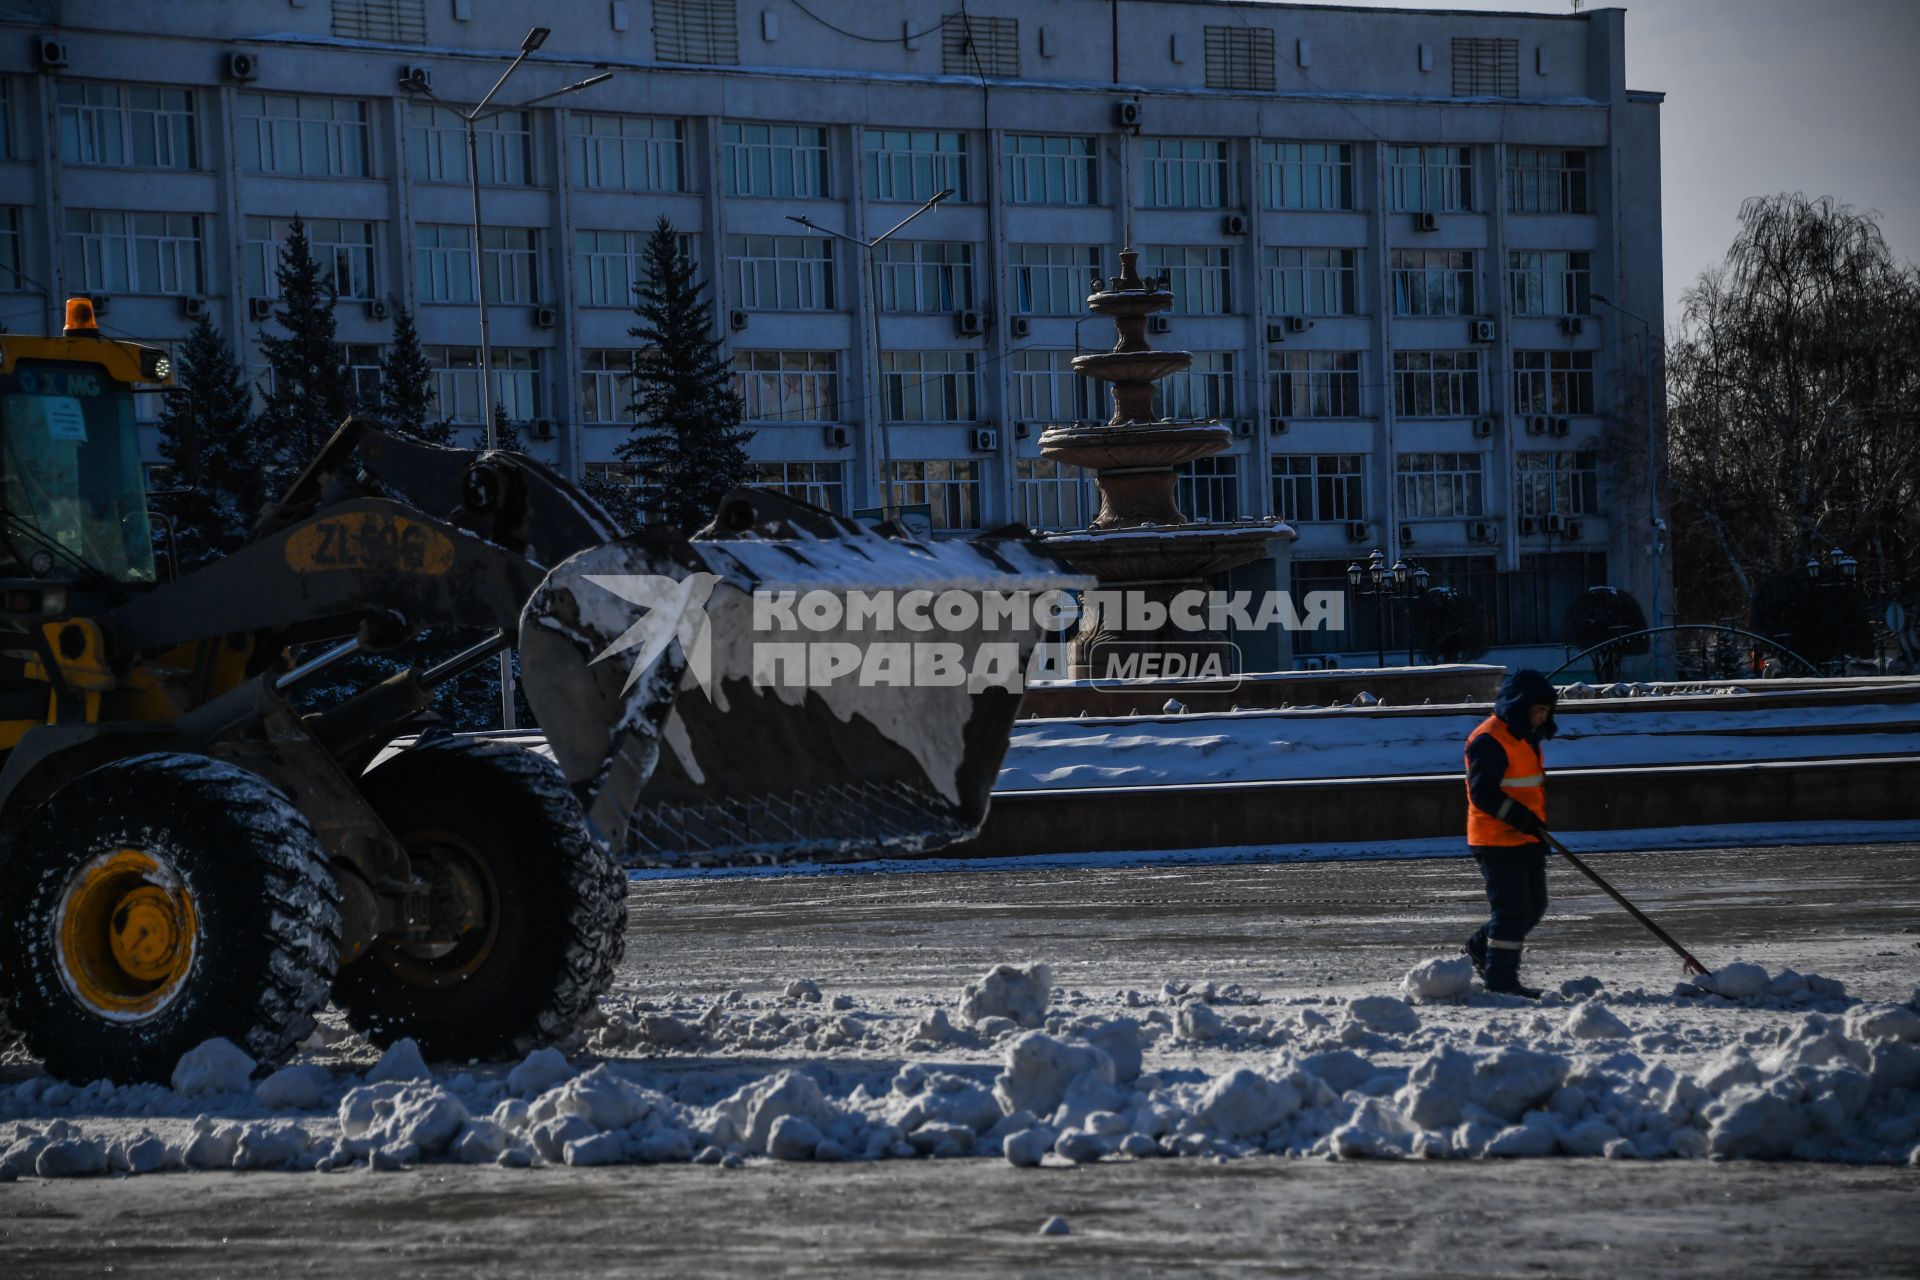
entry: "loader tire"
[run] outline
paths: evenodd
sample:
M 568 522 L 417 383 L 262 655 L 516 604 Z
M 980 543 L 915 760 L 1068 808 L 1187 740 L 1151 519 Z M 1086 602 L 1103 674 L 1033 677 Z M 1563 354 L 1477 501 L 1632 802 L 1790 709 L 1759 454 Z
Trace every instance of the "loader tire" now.
M 35 810 L 9 838 L 0 878 L 0 962 L 9 1000 L 8 1018 L 51 1075 L 66 1080 L 169 1081 L 180 1055 L 209 1039 L 222 1036 L 262 1063 L 276 1062 L 310 1034 L 333 979 L 341 927 L 337 886 L 309 823 L 281 792 L 245 769 L 203 756 L 160 752 L 116 761 L 77 777 Z
M 368 801 L 414 860 L 416 875 L 444 884 L 453 870 L 466 886 L 477 886 L 484 907 L 473 926 L 452 943 L 422 946 L 384 937 L 340 972 L 333 999 L 354 1028 L 382 1047 L 411 1036 L 430 1059 L 459 1061 L 518 1057 L 571 1033 L 610 985 L 624 950 L 627 913 L 625 873 L 591 836 L 578 803 L 554 764 L 522 747 L 480 740 L 451 738 L 421 743 L 374 767 L 360 782 Z

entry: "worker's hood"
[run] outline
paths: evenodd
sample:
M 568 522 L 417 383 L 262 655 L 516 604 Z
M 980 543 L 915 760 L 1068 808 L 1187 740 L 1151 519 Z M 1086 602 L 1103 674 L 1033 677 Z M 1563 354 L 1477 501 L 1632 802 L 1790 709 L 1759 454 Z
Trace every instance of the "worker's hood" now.
M 1535 706 L 1544 705 L 1551 708 L 1557 703 L 1557 691 L 1544 675 L 1533 669 L 1521 669 L 1511 673 L 1504 682 L 1494 704 L 1495 713 L 1515 737 L 1540 741 L 1553 737 L 1557 732 L 1557 725 L 1551 714 L 1537 730 L 1530 723 L 1530 712 Z

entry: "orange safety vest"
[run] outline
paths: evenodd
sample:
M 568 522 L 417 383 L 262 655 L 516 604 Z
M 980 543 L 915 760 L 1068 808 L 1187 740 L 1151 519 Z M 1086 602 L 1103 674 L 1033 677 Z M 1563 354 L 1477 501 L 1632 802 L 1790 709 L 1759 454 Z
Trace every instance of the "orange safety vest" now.
M 1515 737 L 1499 716 L 1489 716 L 1468 736 L 1468 747 L 1482 734 L 1491 734 L 1506 752 L 1508 765 L 1501 787 L 1503 793 L 1517 803 L 1525 805 L 1544 824 L 1546 820 L 1544 763 L 1537 747 L 1529 741 Z M 1467 808 L 1467 840 L 1471 846 L 1515 847 L 1535 843 L 1534 838 L 1474 805 L 1469 794 Z

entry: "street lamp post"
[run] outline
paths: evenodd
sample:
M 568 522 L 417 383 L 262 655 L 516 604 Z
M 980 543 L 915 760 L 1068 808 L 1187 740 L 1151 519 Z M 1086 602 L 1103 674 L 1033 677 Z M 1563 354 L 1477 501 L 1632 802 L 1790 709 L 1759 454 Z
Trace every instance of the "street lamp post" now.
M 1410 567 L 1405 560 L 1397 560 L 1388 568 L 1382 550 L 1374 549 L 1364 566 L 1357 562 L 1349 565 L 1347 575 L 1350 588 L 1356 596 L 1369 597 L 1375 600 L 1377 635 L 1377 666 L 1384 668 L 1385 634 L 1389 601 L 1402 601 L 1406 603 L 1408 614 L 1408 666 L 1413 666 L 1414 658 L 1411 619 L 1412 602 L 1426 590 L 1431 574 L 1417 563 Z
M 1858 561 L 1839 546 L 1833 546 L 1822 556 L 1810 555 L 1804 566 L 1809 579 L 1820 588 L 1847 588 L 1853 585 L 1858 569 Z M 1835 661 L 1843 674 L 1846 655 Z M 1834 598 L 1827 595 L 1826 600 L 1830 601 Z
M 1655 626 L 1661 625 L 1660 600 L 1660 581 L 1664 526 L 1659 516 L 1658 491 L 1658 457 L 1655 426 L 1652 335 L 1653 325 L 1644 317 L 1617 304 L 1602 294 L 1589 292 L 1589 298 L 1639 324 L 1643 331 L 1643 382 L 1645 390 L 1645 426 L 1648 473 L 1649 531 L 1652 545 L 1651 562 L 1652 604 Z
M 612 72 L 605 72 L 510 106 L 489 107 L 493 100 L 521 64 L 544 44 L 551 29 L 537 26 L 528 32 L 517 55 L 488 92 L 471 110 L 464 110 L 438 97 L 422 83 L 403 81 L 404 88 L 460 114 L 464 125 L 472 220 L 471 235 L 475 298 L 478 309 L 480 394 L 485 446 L 491 451 L 499 446 L 491 368 L 490 330 L 484 279 L 484 256 L 481 245 L 482 217 L 477 150 L 477 123 L 510 111 L 516 111 L 611 80 Z M 510 648 L 499 655 L 502 728 L 516 728 L 515 691 Z
M 870 321 L 867 331 L 871 367 L 877 371 L 881 352 L 879 332 L 880 312 L 875 249 L 916 219 L 956 193 L 953 188 L 940 191 L 881 235 L 870 240 L 820 226 L 804 215 L 787 215 L 787 219 L 815 232 L 860 246 L 867 254 L 866 293 L 870 311 Z M 882 520 L 890 520 L 897 514 L 889 419 L 876 394 L 868 403 L 873 404 L 879 430 L 883 469 L 882 498 Z

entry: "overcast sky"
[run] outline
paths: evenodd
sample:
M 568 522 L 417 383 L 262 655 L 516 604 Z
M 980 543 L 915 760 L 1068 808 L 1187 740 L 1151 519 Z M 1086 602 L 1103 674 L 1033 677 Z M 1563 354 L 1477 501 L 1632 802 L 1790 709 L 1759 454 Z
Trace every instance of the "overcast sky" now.
M 1627 11 L 1627 82 L 1631 89 L 1662 91 L 1665 282 L 1668 315 L 1677 316 L 1681 294 L 1704 268 L 1720 260 L 1736 231 L 1738 204 L 1747 196 L 1787 191 L 1832 196 L 1863 210 L 1879 211 L 1885 236 L 1898 259 L 1920 259 L 1920 17 L 1920 0 L 1641 0 L 1623 5 L 1587 4 L 1583 8 L 1624 7 Z M 1342 3 L 1385 7 L 1566 13 L 1570 0 L 1338 0 Z

